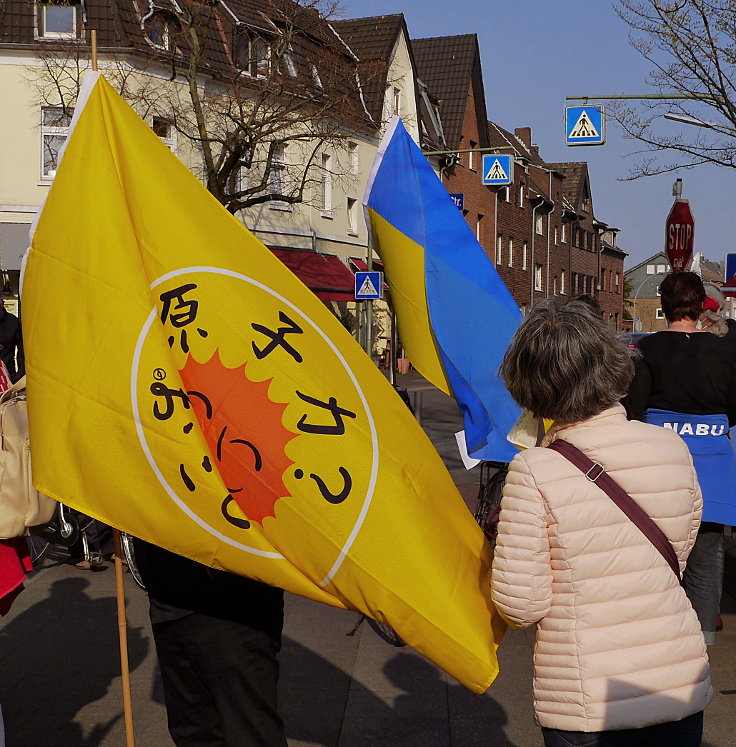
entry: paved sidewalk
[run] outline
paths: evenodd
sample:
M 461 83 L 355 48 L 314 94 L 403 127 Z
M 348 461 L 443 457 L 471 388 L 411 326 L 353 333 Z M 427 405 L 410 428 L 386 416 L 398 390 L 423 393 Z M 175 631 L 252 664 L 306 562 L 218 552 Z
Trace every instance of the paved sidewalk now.
M 365 624 L 349 637 L 357 615 L 288 594 L 280 690 L 281 706 L 291 747 L 463 747 L 507 745 L 539 747 L 543 741 L 533 722 L 531 694 L 532 631 L 508 632 L 500 650 L 501 673 L 486 695 L 475 696 L 410 649 L 389 647 Z M 111 747 L 125 744 L 118 657 L 113 568 L 98 573 L 82 572 L 53 559 L 32 577 L 10 614 L 0 620 L 0 698 L 6 722 L 7 747 Z M 126 575 L 126 589 L 136 742 L 139 747 L 171 747 L 148 622 L 146 596 Z M 724 629 L 710 655 L 717 695 L 706 713 L 706 746 L 731 747 L 736 743 L 732 721 L 736 700 L 736 605 L 730 597 L 724 597 Z M 454 433 L 461 425 L 453 402 L 433 388 L 423 393 L 422 421 L 469 504 L 477 493 L 477 469 L 466 473 L 456 452 Z M 409 388 L 422 385 L 415 373 L 399 380 Z

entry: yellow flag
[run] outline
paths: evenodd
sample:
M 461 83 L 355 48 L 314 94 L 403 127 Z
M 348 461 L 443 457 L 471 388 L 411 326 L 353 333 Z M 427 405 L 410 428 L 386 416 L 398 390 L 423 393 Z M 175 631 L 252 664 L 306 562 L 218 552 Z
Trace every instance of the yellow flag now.
M 22 294 L 34 482 L 41 491 L 122 530 L 209 565 L 252 577 L 324 603 L 359 610 L 391 624 L 408 643 L 477 693 L 487 689 L 497 673 L 494 636 L 503 630 L 489 599 L 490 551 L 437 453 L 388 382 L 324 305 L 208 193 L 100 75 L 92 72 L 85 81 L 60 167 L 37 221 L 25 269 Z

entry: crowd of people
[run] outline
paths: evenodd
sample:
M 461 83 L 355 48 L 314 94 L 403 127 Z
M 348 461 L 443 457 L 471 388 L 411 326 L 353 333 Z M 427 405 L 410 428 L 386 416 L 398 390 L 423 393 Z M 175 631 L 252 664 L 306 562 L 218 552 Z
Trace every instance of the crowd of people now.
M 533 690 L 535 712 L 546 745 L 661 745 L 688 747 L 701 744 L 704 711 L 713 694 L 707 648 L 715 644 L 723 576 L 723 531 L 736 523 L 736 460 L 728 436 L 736 421 L 736 323 L 722 317 L 723 296 L 692 272 L 670 273 L 659 287 L 668 329 L 643 338 L 633 356 L 602 319 L 594 298 L 583 297 L 564 303 L 555 298 L 535 305 L 520 326 L 500 368 L 507 388 L 518 404 L 537 418 L 554 422 L 535 448 L 522 450 L 511 463 L 503 494 L 491 583 L 492 601 L 513 629 L 536 625 Z M 135 550 L 150 599 L 150 618 L 162 675 L 170 733 L 178 747 L 212 744 L 285 746 L 286 740 L 276 701 L 284 592 L 251 580 L 213 570 L 141 541 Z M 7 594 L 18 594 L 19 582 Z

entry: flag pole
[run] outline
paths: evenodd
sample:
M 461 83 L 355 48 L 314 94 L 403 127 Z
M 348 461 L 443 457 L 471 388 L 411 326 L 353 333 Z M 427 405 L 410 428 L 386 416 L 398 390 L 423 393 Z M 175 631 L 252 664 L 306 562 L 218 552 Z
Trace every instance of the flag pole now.
M 124 581 L 122 559 L 122 544 L 120 530 L 113 528 L 115 553 L 116 596 L 117 602 L 118 625 L 122 681 L 124 714 L 126 737 L 126 747 L 135 747 L 135 743 L 133 723 L 127 638 L 127 625 L 124 590 Z
M 115 554 L 114 558 L 116 582 L 116 592 L 121 669 L 123 697 L 124 718 L 126 737 L 126 747 L 135 747 L 129 667 L 127 635 L 127 621 L 125 603 L 123 566 L 122 561 L 122 544 L 120 530 L 113 528 Z M 93 71 L 98 71 L 97 38 L 97 29 L 90 29 L 91 65 Z

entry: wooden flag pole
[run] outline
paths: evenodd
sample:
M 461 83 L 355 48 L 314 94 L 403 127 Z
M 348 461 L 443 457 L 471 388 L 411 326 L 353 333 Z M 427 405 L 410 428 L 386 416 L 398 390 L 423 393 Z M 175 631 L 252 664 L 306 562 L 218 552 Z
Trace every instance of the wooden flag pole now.
M 127 747 L 135 747 L 133 722 L 127 638 L 127 624 L 125 603 L 121 532 L 114 528 L 116 592 L 122 681 L 124 714 Z
M 91 60 L 92 70 L 96 71 L 98 70 L 97 51 L 97 32 L 95 28 L 90 31 L 91 51 Z
M 116 582 L 116 592 L 119 640 L 123 696 L 124 717 L 126 737 L 126 747 L 135 747 L 135 742 L 133 722 L 127 635 L 127 621 L 125 603 L 121 532 L 117 529 L 113 529 L 115 554 L 114 558 Z M 90 29 L 91 55 L 91 66 L 94 71 L 98 71 L 97 42 L 97 29 Z

